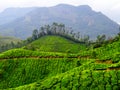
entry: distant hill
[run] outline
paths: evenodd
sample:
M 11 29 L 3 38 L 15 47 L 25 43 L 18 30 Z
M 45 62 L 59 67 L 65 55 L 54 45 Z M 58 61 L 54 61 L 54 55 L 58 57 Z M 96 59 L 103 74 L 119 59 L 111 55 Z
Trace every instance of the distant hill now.
M 8 37 L 0 36 L 0 45 L 4 45 L 12 43 L 10 42 L 16 43 L 21 41 L 21 40 L 14 37 Z
M 29 12 L 35 9 L 34 7 L 32 8 L 8 8 L 4 10 L 4 11 L 0 13 L 0 25 L 7 24 L 5 23 L 10 23 L 16 19 L 24 16 Z
M 46 24 L 50 24 L 54 22 L 62 23 L 66 25 L 68 27 L 72 27 L 74 31 L 79 32 L 80 32 L 82 36 L 87 35 L 89 35 L 93 40 L 97 35 L 101 34 L 105 34 L 108 36 L 112 36 L 118 33 L 118 24 L 111 20 L 106 16 L 100 12 L 96 12 L 91 9 L 92 8 L 87 5 L 75 6 L 63 4 L 59 4 L 59 5 L 51 7 L 41 7 L 31 10 L 30 9 L 28 13 L 26 8 L 26 15 L 24 12 L 23 16 L 21 15 L 22 16 L 18 18 L 13 20 L 13 21 L 6 24 L 0 26 L 0 34 L 5 35 L 13 36 L 18 37 L 24 39 L 30 36 L 31 36 L 32 30 L 36 28 L 41 28 L 39 27 Z M 16 12 L 18 12 L 17 9 Z M 9 9 L 8 10 L 9 12 Z

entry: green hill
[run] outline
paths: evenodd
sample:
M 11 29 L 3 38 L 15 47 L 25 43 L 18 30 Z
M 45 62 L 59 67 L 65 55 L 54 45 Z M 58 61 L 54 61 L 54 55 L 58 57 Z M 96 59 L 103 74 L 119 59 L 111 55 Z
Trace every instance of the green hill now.
M 120 40 L 110 43 L 106 45 L 102 45 L 101 47 L 87 50 L 85 46 L 66 39 L 62 37 L 58 36 L 44 36 L 22 48 L 9 50 L 0 54 L 0 89 L 3 90 L 119 90 L 120 88 L 120 46 Z M 70 51 L 72 53 L 66 53 L 66 51 Z
M 21 40 L 14 37 L 8 37 L 0 36 L 0 45 L 10 44 L 11 42 L 16 43 L 21 41 Z
M 10 37 L 0 36 L 0 53 L 13 48 L 21 45 L 22 40 L 18 39 L 14 37 Z
M 39 39 L 26 46 L 25 45 L 25 49 L 32 50 L 43 51 L 47 52 L 45 51 L 50 52 L 66 52 L 64 53 L 68 52 L 75 53 L 80 52 L 80 50 L 85 50 L 85 45 L 84 45 L 77 43 L 74 42 L 70 40 L 64 38 L 60 36 L 49 35 L 51 36 L 46 36 L 42 37 Z
M 102 46 L 102 47 L 90 50 L 89 53 L 91 53 L 91 56 L 93 53 L 96 54 L 96 58 L 100 59 L 101 60 L 112 60 L 114 62 L 119 62 L 120 58 L 120 40 L 118 41 L 116 41 L 112 43 L 105 45 Z

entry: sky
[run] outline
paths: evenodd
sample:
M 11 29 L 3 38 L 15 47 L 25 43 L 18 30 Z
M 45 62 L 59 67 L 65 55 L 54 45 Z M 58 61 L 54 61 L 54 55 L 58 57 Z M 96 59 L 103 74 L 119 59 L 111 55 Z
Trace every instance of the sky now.
M 118 23 L 120 23 L 120 0 L 0 0 L 0 12 L 1 12 L 5 9 L 11 7 L 31 7 L 35 6 L 42 7 L 47 7 L 54 6 L 58 4 L 65 3 L 63 4 L 68 4 L 77 6 L 82 5 L 90 5 L 88 6 L 92 7 L 93 10 L 102 12 L 104 14 L 110 18 L 114 21 Z

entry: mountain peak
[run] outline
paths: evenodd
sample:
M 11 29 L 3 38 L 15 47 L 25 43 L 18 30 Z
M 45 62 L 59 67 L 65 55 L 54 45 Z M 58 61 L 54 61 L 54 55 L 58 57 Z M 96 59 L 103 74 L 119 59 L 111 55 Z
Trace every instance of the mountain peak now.
M 69 7 L 75 7 L 75 6 L 67 4 L 59 4 L 54 7 L 66 7 L 64 8 Z
M 81 5 L 79 6 L 78 7 L 78 8 L 88 10 L 92 10 L 92 8 L 88 5 Z

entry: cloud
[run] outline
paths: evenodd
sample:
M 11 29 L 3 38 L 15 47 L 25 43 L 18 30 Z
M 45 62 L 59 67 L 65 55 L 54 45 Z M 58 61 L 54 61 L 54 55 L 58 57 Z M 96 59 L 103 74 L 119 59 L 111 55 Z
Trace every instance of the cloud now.
M 117 4 L 111 8 L 112 12 L 114 10 L 120 10 L 120 3 Z

